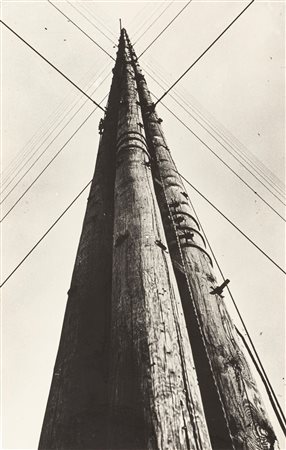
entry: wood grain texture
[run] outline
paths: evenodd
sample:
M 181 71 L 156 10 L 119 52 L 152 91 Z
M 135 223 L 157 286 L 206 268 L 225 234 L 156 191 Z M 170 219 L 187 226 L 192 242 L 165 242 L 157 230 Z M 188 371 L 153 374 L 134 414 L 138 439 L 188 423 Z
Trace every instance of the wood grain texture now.
M 128 51 L 126 51 L 126 69 L 122 79 L 118 133 L 115 191 L 115 207 L 113 255 L 110 385 L 110 416 L 109 443 L 110 449 L 135 450 L 206 450 L 211 448 L 201 403 L 191 350 L 170 257 L 164 250 L 165 237 L 158 207 L 156 203 L 151 171 L 148 165 L 148 151 L 146 145 L 133 71 Z
M 263 450 L 276 448 L 277 442 L 273 429 L 268 419 L 254 380 L 242 351 L 242 345 L 232 323 L 222 298 L 218 295 L 210 295 L 211 291 L 217 284 L 211 260 L 206 251 L 205 243 L 186 193 L 184 186 L 173 161 L 155 111 L 152 108 L 152 100 L 143 74 L 133 51 L 133 66 L 135 70 L 146 135 L 151 154 L 154 184 L 164 226 L 167 240 L 179 288 L 189 335 L 191 343 L 208 425 L 213 448 L 218 450 L 231 448 L 248 450 L 259 449 Z
M 69 292 L 63 327 L 47 406 L 39 444 L 39 449 L 97 449 L 102 450 L 106 448 L 107 408 L 108 397 L 107 380 L 109 356 L 109 341 L 111 289 L 113 215 L 115 164 L 116 129 L 118 110 L 118 86 L 117 65 L 110 93 L 108 110 L 105 119 L 105 131 L 100 141 L 94 176 L 90 191 Z

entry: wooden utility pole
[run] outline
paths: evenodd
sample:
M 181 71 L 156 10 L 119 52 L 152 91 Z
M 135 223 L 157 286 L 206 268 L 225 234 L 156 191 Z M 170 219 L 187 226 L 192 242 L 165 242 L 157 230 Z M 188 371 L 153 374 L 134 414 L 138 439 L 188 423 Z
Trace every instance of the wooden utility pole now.
M 241 349 L 242 345 L 226 309 L 222 296 L 212 292 L 217 285 L 212 260 L 206 249 L 206 243 L 185 189 L 172 158 L 161 128 L 161 121 L 155 112 L 150 93 L 131 44 L 128 40 L 134 67 L 148 147 L 151 155 L 151 162 L 157 199 L 160 209 L 168 244 L 179 289 L 189 336 L 193 353 L 208 426 L 213 449 L 242 449 L 246 450 L 261 449 L 274 449 L 277 442 L 274 432 L 265 412 L 257 387 Z
M 110 398 L 110 413 L 109 448 L 127 450 L 148 449 L 159 450 L 211 449 L 200 396 L 191 350 L 170 257 L 165 246 L 165 237 L 159 210 L 156 203 L 150 167 L 150 156 L 148 152 L 130 53 L 126 45 L 123 64 L 116 153 L 115 205 L 114 228 L 111 333 Z M 127 35 L 123 29 L 124 40 Z
M 275 449 L 276 438 L 263 408 L 255 383 L 243 354 L 235 329 L 226 309 L 218 287 L 203 235 L 167 145 L 144 78 L 126 32 L 122 29 L 105 119 L 99 123 L 100 140 L 95 172 L 90 192 L 70 288 L 61 338 L 39 445 L 41 450 L 269 450 Z

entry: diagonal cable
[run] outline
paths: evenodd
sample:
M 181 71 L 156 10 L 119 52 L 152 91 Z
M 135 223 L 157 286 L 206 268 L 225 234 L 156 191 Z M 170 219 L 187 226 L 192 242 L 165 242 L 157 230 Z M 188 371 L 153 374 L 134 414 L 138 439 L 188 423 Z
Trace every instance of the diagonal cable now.
M 71 19 L 59 8 L 52 2 L 49 0 L 47 0 L 50 5 L 52 6 L 61 14 L 78 29 L 87 37 L 108 56 L 115 61 L 115 58 L 109 53 L 100 45 L 91 37 L 78 25 Z M 113 41 L 112 42 L 113 44 Z
M 184 121 L 179 118 L 171 109 L 166 106 L 166 104 L 162 103 L 162 104 L 180 123 L 198 139 L 214 156 L 218 159 L 245 185 L 262 201 L 278 216 L 285 222 L 286 222 L 285 218 L 279 213 L 256 191 L 239 175 L 238 175 L 236 171 L 231 168 L 225 161 L 212 150 L 210 146 L 203 141 L 189 126 L 184 123 Z
M 273 192 L 269 189 L 269 187 L 265 185 L 263 181 L 254 174 L 243 162 L 238 159 L 238 157 L 233 154 L 225 144 L 224 144 L 205 126 L 180 102 L 171 94 L 169 94 L 172 99 L 191 117 L 216 141 L 226 150 L 227 150 L 232 157 L 259 182 L 281 203 L 285 206 L 286 206 L 284 202 Z M 157 79 L 150 74 L 146 68 L 145 69 L 146 73 L 150 76 L 150 78 L 158 84 L 161 88 L 163 87 Z M 219 160 L 223 161 L 222 159 Z M 217 157 L 216 153 L 215 154 Z
M 50 147 L 57 138 L 62 132 L 69 124 L 72 120 L 85 105 L 87 101 L 85 101 L 71 117 L 68 121 L 52 140 L 37 157 L 35 160 L 19 179 L 15 185 L 10 190 L 1 200 L 0 205 L 5 201 L 16 188 L 24 178 L 30 171 L 45 153 Z M 100 103 L 102 103 L 107 96 L 106 94 L 103 99 L 102 99 Z M 1 221 L 1 223 L 4 219 L 4 216 Z
M 189 0 L 189 1 L 177 14 L 165 27 L 156 37 L 145 49 L 138 57 L 138 59 L 154 44 L 157 40 L 170 26 L 180 15 L 189 5 L 192 1 L 193 0 Z
M 105 112 L 105 109 L 101 106 L 94 100 L 76 84 L 59 69 L 31 45 L 25 40 L 17 33 L 2 20 L 0 20 L 0 24 L 1 23 L 12 33 L 17 37 L 39 56 L 41 58 L 60 74 L 70 83 L 86 97 L 94 104 L 98 107 L 103 111 Z
M 204 51 L 185 71 L 168 89 L 157 101 L 156 100 L 155 107 L 159 102 L 163 101 L 162 100 L 171 90 L 197 63 L 214 45 L 229 29 L 240 17 L 254 2 L 256 0 L 251 0 L 251 1 L 233 20 L 222 32 Z
M 0 221 L 1 224 L 4 220 L 12 211 L 27 193 L 41 176 L 48 168 L 57 157 L 64 149 L 77 133 L 89 119 L 93 114 L 96 110 L 96 108 L 95 108 L 74 132 L 70 137 L 57 152 L 48 163 L 40 172 L 37 176 L 33 181 L 21 195 L 17 200 L 7 212 Z
M 67 0 L 66 0 L 69 5 L 74 9 L 83 17 L 95 28 L 99 31 L 114 45 L 114 41 L 110 38 L 101 30 L 100 30 L 98 26 L 96 25 L 82 12 L 72 3 Z M 107 53 L 106 51 L 105 53 Z
M 189 185 L 213 208 L 226 220 L 241 234 L 258 250 L 273 264 L 281 271 L 286 275 L 286 271 L 282 268 L 265 252 L 251 239 L 236 225 L 209 200 L 194 186 L 186 179 L 183 175 L 176 171 L 181 178 Z M 25 256 L 10 273 L 5 279 L 0 286 L 1 289 L 6 283 L 25 261 L 28 257 L 53 228 L 76 201 L 87 188 L 91 183 L 92 179 L 80 192 L 73 200 L 63 212 L 49 228 Z
M 91 184 L 92 180 L 85 185 L 85 186 L 60 215 L 36 243 L 25 256 L 5 279 L 1 284 L 0 287 L 1 289 L 12 276 L 20 267 L 33 252 L 37 247 L 49 233 L 56 225 L 65 214 L 72 206 L 78 199 L 88 187 Z
M 174 2 L 174 0 L 172 0 L 164 9 L 151 23 L 147 28 L 137 39 L 134 44 L 135 46 L 144 34 L 145 35 L 148 30 L 156 23 L 165 12 Z
M 258 250 L 273 264 L 281 271 L 286 275 L 286 271 L 277 263 L 264 251 L 250 238 L 233 222 L 223 213 L 209 200 L 192 184 L 181 174 L 177 171 L 175 172 L 194 190 L 213 208 L 223 217 L 241 234 Z

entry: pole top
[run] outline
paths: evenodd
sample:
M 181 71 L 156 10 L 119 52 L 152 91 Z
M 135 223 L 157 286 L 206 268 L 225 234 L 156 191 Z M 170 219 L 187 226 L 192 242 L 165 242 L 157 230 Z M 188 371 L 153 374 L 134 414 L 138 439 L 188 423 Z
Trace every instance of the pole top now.
M 120 28 L 120 32 L 121 34 L 122 26 L 122 21 L 120 17 L 119 20 Z

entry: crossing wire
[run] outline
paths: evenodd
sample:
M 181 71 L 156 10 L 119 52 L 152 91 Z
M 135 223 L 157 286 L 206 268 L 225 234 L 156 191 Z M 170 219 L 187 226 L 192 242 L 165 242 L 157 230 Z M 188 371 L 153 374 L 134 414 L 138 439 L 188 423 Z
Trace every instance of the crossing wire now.
M 284 221 L 286 222 L 283 216 L 279 213 L 258 193 L 242 178 L 221 158 L 197 135 L 180 119 L 168 108 L 164 105 L 182 124 L 213 153 L 223 164 L 227 167 L 256 195 L 277 215 Z M 252 0 L 236 17 L 224 30 L 214 42 L 203 52 L 201 56 L 205 54 L 207 50 L 211 48 L 214 44 L 231 26 L 255 0 Z M 171 91 L 168 89 L 163 96 L 159 98 L 156 102 L 154 106 L 155 106 Z M 193 64 L 188 70 L 195 65 Z M 200 57 L 195 61 L 197 61 L 202 57 Z M 171 88 L 177 84 L 175 83 Z M 167 9 L 165 8 L 163 12 Z M 153 79 L 153 77 L 149 74 Z
M 276 191 L 277 194 L 284 198 L 284 194 L 280 190 L 278 186 L 269 178 L 268 178 L 266 173 L 261 170 L 252 160 L 245 155 L 239 147 L 232 142 L 228 141 L 226 137 L 223 132 L 216 128 L 214 124 L 196 107 L 189 101 L 189 102 L 174 88 L 174 95 L 176 95 L 177 99 L 171 94 L 168 95 L 190 115 L 199 123 L 201 124 L 198 119 L 194 118 L 193 115 L 182 106 L 181 102 L 183 103 L 191 110 L 228 146 L 233 149 L 234 152 L 249 166 L 270 186 L 268 187 L 263 183 L 264 187 L 270 191 L 279 201 L 285 205 L 281 199 L 273 192 L 270 189 L 270 188 Z M 164 84 L 169 84 L 162 78 L 164 77 L 158 75 L 158 72 L 156 72 L 152 69 L 151 65 L 145 62 L 145 63 L 155 76 L 157 78 L 152 78 L 149 72 L 149 76 L 163 89 L 165 88 L 157 81 L 158 77 Z M 250 171 L 251 174 L 261 182 L 261 181 L 254 173 Z M 216 140 L 220 143 L 215 136 L 214 136 L 207 130 L 210 135 Z M 246 167 L 239 160 L 239 163 L 243 165 L 248 172 L 250 170 Z
M 81 98 L 76 101 L 76 103 L 70 107 L 68 111 L 64 114 L 60 120 L 56 120 L 55 124 L 52 125 L 51 129 L 49 129 L 44 133 L 42 142 L 38 145 L 32 145 L 31 150 L 30 148 L 23 160 L 15 169 L 12 174 L 12 178 L 1 191 L 1 200 L 0 205 L 4 202 L 20 183 L 29 170 L 20 178 L 5 196 L 2 195 L 10 185 L 17 177 L 43 145 L 52 135 L 57 129 L 62 122 L 68 117 L 71 112 L 75 107 L 81 100 Z M 50 146 L 66 127 L 75 116 L 82 108 L 88 100 L 86 99 L 84 103 L 70 119 L 61 129 L 52 140 L 46 149 L 48 149 Z M 110 73 L 108 73 L 96 88 L 92 91 L 92 95 L 99 88 L 108 77 Z M 90 89 L 94 81 L 93 81 L 91 85 L 86 89 Z M 37 158 L 35 162 L 37 162 L 39 158 Z M 35 166 L 33 163 L 31 167 Z M 105 71 L 106 66 L 104 70 L 101 74 Z M 47 135 L 44 139 L 44 137 L 47 133 Z M 33 150 L 36 146 L 36 148 L 33 152 Z M 20 168 L 17 170 L 18 166 Z
M 91 37 L 79 26 L 71 19 L 59 8 L 52 2 L 49 0 L 47 0 L 50 5 L 52 6 L 70 22 L 95 44 L 98 47 L 107 55 L 112 59 L 115 61 L 115 58 L 109 53 L 100 45 Z M 76 9 L 73 5 L 70 6 L 72 6 Z M 102 31 L 101 32 L 106 36 Z M 113 41 L 110 42 L 114 43 Z
M 137 39 L 134 44 L 135 46 L 141 38 L 141 37 L 145 35 L 148 30 L 158 21 L 165 12 L 174 2 L 174 1 L 175 0 L 171 1 L 157 17 L 151 22 L 147 28 Z
M 39 145 L 41 141 L 51 128 L 57 122 L 59 117 L 66 111 L 69 106 L 75 95 L 75 90 L 73 93 L 69 92 L 64 98 L 50 114 L 46 120 L 41 125 L 38 129 L 30 138 L 21 149 L 14 158 L 10 162 L 4 172 L 4 170 L 1 175 L 2 181 L 2 185 L 6 184 L 9 179 L 16 168 L 20 166 L 30 152 L 32 147 L 33 148 L 37 145 Z M 94 71 L 96 66 L 96 74 L 97 70 L 98 63 L 92 66 L 80 79 L 80 82 L 84 82 L 84 90 L 95 82 L 93 79 L 95 75 Z M 104 68 L 97 76 L 99 78 L 105 71 L 109 67 L 110 61 Z
M 258 250 L 273 264 L 281 271 L 286 275 L 286 271 L 277 263 L 264 251 L 250 238 L 233 222 L 223 213 L 221 212 L 219 208 L 218 208 L 192 184 L 180 173 L 176 171 L 189 186 L 194 190 L 214 209 L 238 231 L 243 236 Z
M 39 56 L 41 58 L 46 62 L 55 70 L 60 74 L 68 81 L 86 97 L 94 104 L 98 107 L 105 113 L 105 109 L 101 106 L 94 100 L 76 84 L 59 69 L 31 45 L 25 40 L 17 33 L 2 20 L 0 20 L 0 24 L 1 23 L 12 33 Z
M 114 44 L 114 41 L 109 38 L 102 30 L 99 30 L 98 26 L 91 22 L 89 18 L 83 13 L 74 5 L 71 2 L 67 1 L 68 4 L 73 8 L 82 16 L 90 23 L 92 24 L 94 28 L 95 28 L 99 31 L 113 44 Z M 105 53 L 106 53 L 110 56 L 105 50 L 104 49 Z M 49 3 L 51 3 L 49 0 Z M 62 13 L 63 15 L 65 14 L 63 13 Z M 114 59 L 112 56 L 111 57 Z M 100 48 L 102 48 L 101 46 Z
M 204 51 L 185 71 L 168 89 L 157 101 L 156 100 L 155 107 L 159 102 L 163 101 L 162 100 L 173 88 L 197 63 L 214 45 L 230 28 L 240 17 L 254 2 L 256 0 L 251 0 L 251 1 L 235 18 L 209 46 Z
M 87 103 L 85 102 L 71 117 L 68 121 L 47 146 L 40 154 L 27 170 L 24 173 L 13 187 L 4 197 L 1 201 L 0 204 L 2 204 L 10 195 L 20 183 L 23 179 L 30 171 L 44 154 L 46 152 L 56 139 L 69 124 L 72 120 L 84 106 Z M 102 103 L 107 96 L 106 94 L 105 97 L 102 99 L 100 103 Z M 4 219 L 5 218 L 1 219 L 4 220 Z
M 97 108 L 95 108 L 87 117 L 75 131 L 63 145 L 41 171 L 33 181 L 26 189 L 12 206 L 3 217 L 0 221 L 0 223 L 4 221 L 4 220 L 12 211 L 23 198 L 36 182 L 41 176 L 48 168 L 57 157 L 64 149 L 67 145 L 93 114 L 95 112 Z M 103 99 L 102 102 L 108 96 L 106 95 Z
M 49 233 L 57 224 L 60 220 L 73 205 L 88 187 L 91 184 L 92 180 L 90 180 L 85 186 L 60 215 L 47 230 L 25 256 L 5 279 L 0 286 L 1 289 L 6 283 L 27 259 Z
M 62 122 L 67 118 L 72 111 L 83 98 L 79 98 L 68 110 L 68 111 L 64 113 L 60 120 L 56 120 L 56 123 L 52 124 L 50 129 L 45 132 L 42 138 L 42 142 L 38 145 L 37 143 L 31 147 L 24 158 L 20 163 L 18 167 L 16 167 L 12 174 L 12 178 L 1 191 L 1 200 L 0 204 L 2 204 L 6 199 L 15 189 L 19 184 L 24 177 L 27 172 L 25 172 L 24 176 L 20 178 L 5 196 L 2 195 L 7 189 L 10 185 L 17 177 L 41 148 L 49 139 L 57 129 Z M 66 127 L 75 116 L 77 114 L 74 114 L 55 136 L 52 141 L 47 148 L 50 146 Z M 93 95 L 97 90 L 109 76 L 109 72 L 105 77 L 100 83 L 92 92 Z M 88 100 L 86 99 L 82 106 L 86 104 Z M 90 89 L 94 81 L 93 82 L 87 89 Z M 82 107 L 76 111 L 80 111 Z M 46 133 L 48 135 L 45 137 Z
M 84 3 L 80 3 L 79 6 L 87 12 L 96 22 L 100 24 L 101 27 L 105 28 L 105 30 L 109 32 L 112 37 L 112 43 L 115 44 L 114 38 L 117 42 L 117 35 L 114 35 L 116 34 L 100 20 L 99 17 L 96 16 Z M 102 31 L 99 27 L 99 30 L 102 34 Z
M 132 37 L 134 40 L 136 35 L 141 33 L 142 30 L 145 26 L 152 18 L 161 8 L 161 6 L 165 6 L 163 2 L 158 4 L 150 14 L 149 13 L 150 4 L 147 3 L 142 9 L 142 10 L 137 13 L 132 22 L 136 22 L 138 15 L 140 18 L 140 24 L 134 32 Z M 147 7 L 146 11 L 143 10 Z M 145 11 L 148 14 L 145 15 Z M 145 18 L 143 21 L 144 14 Z
M 229 223 L 241 234 L 258 250 L 273 264 L 281 271 L 286 275 L 286 272 L 265 252 L 236 225 L 209 200 L 194 186 L 180 173 L 177 171 L 175 172 L 189 185 L 213 208 Z M 92 180 L 88 182 L 88 183 L 73 200 L 50 227 L 25 256 L 10 273 L 4 280 L 0 286 L 1 289 L 11 277 L 19 268 L 40 243 L 54 227 L 64 215 L 82 194 L 92 182 Z
M 166 104 L 162 103 L 162 104 L 180 123 L 198 139 L 215 157 L 219 160 L 245 185 L 262 201 L 278 216 L 285 222 L 286 222 L 285 218 L 279 213 L 256 191 L 239 175 L 219 156 L 213 151 L 211 147 L 192 130 L 189 126 L 185 124 L 185 122 L 176 115 L 171 109 L 166 106 Z M 153 95 L 155 98 L 154 94 Z
M 277 182 L 282 183 L 278 178 L 276 182 L 273 179 L 274 174 L 268 169 L 240 142 L 227 130 L 218 122 L 211 115 L 208 111 L 203 113 L 203 107 L 195 103 L 199 103 L 193 98 L 187 102 L 184 98 L 189 96 L 189 92 L 182 86 L 184 93 L 179 93 L 179 90 L 173 89 L 177 93 L 177 97 L 190 108 L 195 111 L 198 115 L 216 134 L 220 136 L 222 140 L 240 154 L 241 158 L 257 172 L 266 182 L 270 184 L 272 188 L 276 190 L 281 196 L 285 197 L 285 189 L 278 186 Z M 166 80 L 162 78 L 163 70 L 158 68 L 159 66 L 156 60 L 157 68 L 156 74 L 152 71 L 158 78 L 158 71 L 160 71 L 161 75 L 160 79 L 166 84 L 170 84 Z M 153 66 L 154 62 L 152 62 Z
M 157 36 L 147 47 L 139 56 L 138 59 L 143 55 L 146 51 L 164 32 L 174 21 L 183 11 L 191 2 L 193 0 L 190 0 L 182 9 L 169 23 Z M 251 2 L 234 20 L 224 31 L 217 39 L 218 40 L 222 35 L 238 18 L 250 5 L 253 2 Z M 281 202 L 281 201 L 279 198 L 278 200 Z M 213 45 L 216 41 L 214 41 Z M 206 52 L 208 50 L 207 48 Z M 190 69 L 191 68 L 187 69 L 190 70 Z M 160 101 L 160 100 L 161 99 L 157 100 Z M 254 174 L 253 176 L 255 176 Z M 274 193 L 273 195 L 275 195 Z
M 244 165 L 244 163 L 239 160 L 222 142 L 218 140 L 216 136 L 212 133 L 189 111 L 171 94 L 169 93 L 170 98 L 171 98 L 191 117 L 198 123 L 199 123 L 202 128 L 225 149 L 229 151 L 230 155 L 250 173 L 257 180 L 281 203 L 285 206 L 286 206 L 286 204 L 274 193 L 263 183 L 263 181 L 258 178 L 249 168 Z M 162 84 L 145 69 L 146 73 L 162 88 L 163 88 Z M 220 158 L 218 157 L 216 153 L 212 151 L 220 160 L 221 162 L 225 162 Z M 259 197 L 265 201 L 256 191 L 255 192 Z M 275 209 L 274 210 L 279 216 L 283 218 L 284 217 L 279 215 Z M 226 163 L 225 165 L 229 168 L 230 168 Z M 265 203 L 269 206 L 270 206 L 267 202 Z M 244 182 L 245 183 L 243 179 L 239 178 Z M 247 183 L 245 184 L 249 187 Z
M 170 26 L 181 14 L 189 5 L 192 1 L 193 0 L 189 0 L 189 1 L 175 16 L 156 37 L 156 38 L 152 40 L 152 41 L 138 57 L 138 59 L 154 44 L 157 40 Z
M 190 183 L 186 178 L 181 175 L 184 180 L 194 189 L 218 212 L 233 226 L 250 242 L 281 271 L 286 274 L 286 272 L 273 260 L 257 245 L 244 233 L 217 208 Z M 69 81 L 76 87 L 86 96 L 101 109 L 105 112 L 105 110 L 83 91 L 63 74 L 44 57 L 31 46 L 13 30 L 6 24 L 1 20 L 0 22 L 5 26 L 20 39 L 34 51 L 42 58 L 51 65 Z M 252 0 L 228 26 L 219 36 L 203 53 L 189 68 L 183 75 L 184 76 L 194 65 L 214 44 L 230 27 L 243 13 L 255 0 Z M 178 81 L 172 85 L 165 93 L 155 104 L 155 105 L 159 103 L 162 99 L 175 85 L 180 80 L 176 80 Z M 164 106 L 171 112 L 164 104 Z M 183 77 L 181 75 L 180 79 Z M 10 273 L 9 277 L 12 275 Z M 5 282 L 8 280 L 6 278 Z

